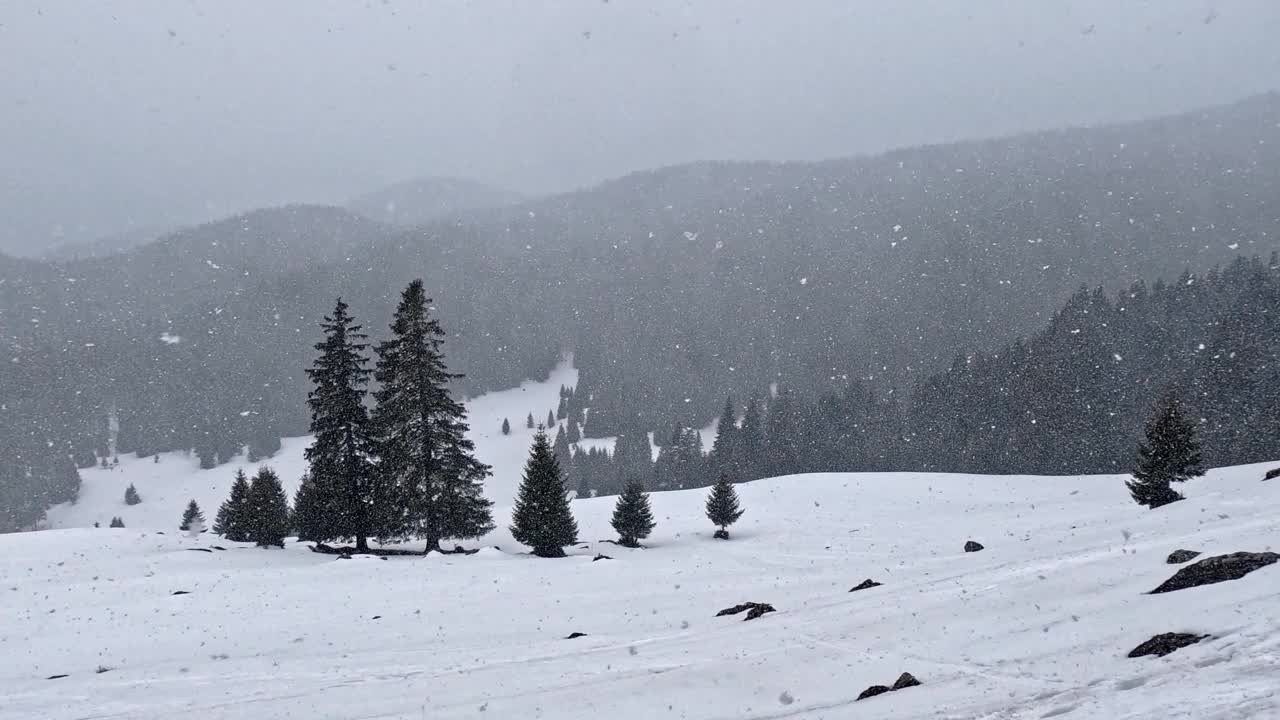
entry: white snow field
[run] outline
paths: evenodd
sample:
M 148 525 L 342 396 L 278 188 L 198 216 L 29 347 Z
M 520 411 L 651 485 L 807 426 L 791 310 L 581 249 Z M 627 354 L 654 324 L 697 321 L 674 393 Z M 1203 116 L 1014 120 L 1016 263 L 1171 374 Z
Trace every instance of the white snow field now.
M 606 718 L 610 720 L 787 718 L 1194 719 L 1280 718 L 1280 563 L 1233 581 L 1160 595 L 1145 595 L 1176 571 L 1164 558 L 1178 547 L 1218 553 L 1273 550 L 1280 536 L 1280 480 L 1260 482 L 1267 464 L 1217 470 L 1186 485 L 1188 500 L 1151 512 L 1132 503 L 1119 476 L 1059 477 L 866 474 L 792 475 L 738 486 L 746 513 L 728 542 L 714 540 L 702 508 L 705 490 L 653 495 L 657 528 L 642 550 L 607 544 L 613 498 L 574 500 L 583 545 L 557 561 L 526 556 L 505 529 L 510 499 L 529 438 L 522 419 L 553 406 L 563 376 L 471 402 L 481 459 L 496 465 L 497 529 L 474 555 L 339 560 L 297 544 L 266 550 L 176 532 L 182 506 L 194 495 L 211 517 L 235 468 L 199 471 L 181 455 L 87 472 L 81 503 L 52 512 L 53 530 L 0 537 L 0 719 L 111 718 L 333 718 Z M 1209 633 L 1212 638 L 1162 658 L 1125 658 L 1127 652 L 1156 633 Z M 749 622 L 715 612 L 745 601 L 771 602 L 778 611 Z M 924 684 L 855 703 L 867 686 L 891 683 L 906 670 Z M 273 462 L 291 482 L 301 469 L 299 439 Z M 126 484 L 135 482 L 145 502 L 129 509 L 120 500 Z M 121 514 L 125 530 L 82 527 Z M 497 433 L 503 413 L 512 416 L 513 437 Z M 849 594 L 866 577 L 885 585 Z M 961 551 L 969 538 L 987 546 L 981 553 Z

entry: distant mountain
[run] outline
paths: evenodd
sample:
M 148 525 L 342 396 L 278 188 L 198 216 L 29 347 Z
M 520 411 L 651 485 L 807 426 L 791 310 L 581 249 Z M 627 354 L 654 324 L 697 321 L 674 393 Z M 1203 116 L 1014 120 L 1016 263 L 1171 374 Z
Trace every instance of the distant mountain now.
M 467 179 L 447 177 L 426 177 L 395 184 L 353 199 L 346 204 L 347 209 L 378 221 L 401 226 L 415 226 L 442 219 L 448 219 L 473 210 L 504 207 L 521 201 L 525 198 L 518 193 Z
M 176 233 L 123 255 L 59 264 L 0 261 L 0 402 L 22 391 L 34 416 L 59 419 L 45 431 L 78 443 L 102 443 L 109 408 L 120 417 L 120 452 L 192 448 L 215 437 L 226 457 L 254 433 L 298 434 L 306 430 L 305 397 L 318 322 L 341 294 L 374 340 L 382 338 L 399 290 L 413 277 L 423 278 L 449 337 L 445 349 L 451 369 L 467 373 L 457 388 L 471 394 L 546 376 L 564 351 L 574 351 L 582 396 L 592 398 L 585 433 L 594 437 L 709 422 L 730 394 L 739 402 L 776 384 L 810 396 L 859 378 L 883 397 L 902 398 L 958 355 L 996 350 L 1040 330 L 1082 285 L 1124 289 L 1136 280 L 1178 276 L 1280 249 L 1280 95 L 1265 95 L 1237 104 L 1143 122 L 894 151 L 883 155 L 809 163 L 701 163 L 634 174 L 582 191 L 397 229 L 342 209 L 306 206 L 261 211 Z
M 162 237 L 174 230 L 161 226 L 150 226 L 137 228 L 88 241 L 65 243 L 51 247 L 41 254 L 40 259 L 56 262 L 98 258 L 121 254 Z

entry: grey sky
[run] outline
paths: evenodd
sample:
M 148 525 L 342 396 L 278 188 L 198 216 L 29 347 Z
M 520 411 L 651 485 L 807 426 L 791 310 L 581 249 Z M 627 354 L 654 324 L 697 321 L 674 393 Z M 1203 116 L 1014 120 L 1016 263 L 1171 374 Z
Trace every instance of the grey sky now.
M 1275 0 L 478 0 L 369 0 L 0 0 L 0 251 L 37 250 L 57 235 L 87 238 L 142 226 L 207 219 L 250 207 L 294 201 L 335 202 L 385 184 L 421 175 L 462 175 L 532 193 L 565 189 L 638 169 L 697 159 L 817 159 L 913 144 L 1161 114 L 1280 88 L 1280 3 Z

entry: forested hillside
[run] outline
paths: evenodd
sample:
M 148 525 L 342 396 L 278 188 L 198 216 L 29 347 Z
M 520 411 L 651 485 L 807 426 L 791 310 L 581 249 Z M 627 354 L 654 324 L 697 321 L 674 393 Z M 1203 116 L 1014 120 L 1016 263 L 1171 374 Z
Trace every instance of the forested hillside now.
M 903 150 L 878 156 L 814 163 L 697 164 L 634 174 L 591 189 L 400 232 L 337 209 L 305 206 L 262 211 L 178 233 L 122 256 L 57 264 L 0 259 L 0 330 L 9 360 L 0 370 L 5 406 L 29 412 L 32 439 L 73 447 L 82 465 L 107 452 L 109 417 L 119 422 L 118 453 L 196 448 L 220 463 L 250 442 L 269 448 L 276 437 L 304 432 L 305 368 L 323 311 L 341 294 L 377 341 L 384 333 L 397 290 L 420 275 L 450 338 L 451 366 L 467 374 L 458 389 L 470 394 L 544 376 L 563 353 L 572 351 L 581 373 L 578 392 L 592 401 L 583 432 L 590 437 L 657 429 L 663 439 L 674 423 L 698 427 L 719 413 L 727 394 L 743 400 L 778 383 L 805 398 L 859 381 L 871 396 L 905 413 L 913 385 L 961 356 L 984 357 L 1043 327 L 1082 284 L 1114 291 L 1191 269 L 1198 277 L 1240 255 L 1265 257 L 1280 246 L 1280 95 L 1266 95 L 1231 106 L 1135 124 Z M 976 452 L 976 437 L 942 387 L 927 387 L 919 402 L 934 403 L 936 468 L 1045 470 L 1053 454 Z M 1091 356 L 1141 358 L 1144 348 L 1169 353 L 1148 335 L 1087 345 Z M 1107 469 L 1115 451 L 1096 447 L 1098 466 L 1073 453 L 1073 463 Z M 999 457 L 1040 464 L 1005 469 Z M 5 443 L 19 443 L 13 422 L 6 424 Z

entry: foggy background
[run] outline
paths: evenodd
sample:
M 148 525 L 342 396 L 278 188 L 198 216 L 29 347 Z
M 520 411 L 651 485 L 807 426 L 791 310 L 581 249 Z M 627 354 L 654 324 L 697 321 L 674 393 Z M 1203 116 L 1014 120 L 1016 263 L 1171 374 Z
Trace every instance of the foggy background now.
M 1223 102 L 1280 86 L 1280 4 L 1274 0 L 996 1 L 804 0 L 502 0 L 469 2 L 190 0 L 31 0 L 0 3 L 0 252 L 35 254 L 54 244 L 135 229 L 202 221 L 252 207 L 299 201 L 337 203 L 387 184 L 419 176 L 462 176 L 533 194 L 568 189 L 638 169 L 701 159 L 814 159 L 1024 130 L 1136 118 Z

